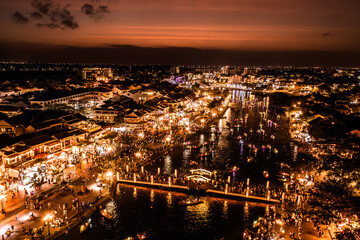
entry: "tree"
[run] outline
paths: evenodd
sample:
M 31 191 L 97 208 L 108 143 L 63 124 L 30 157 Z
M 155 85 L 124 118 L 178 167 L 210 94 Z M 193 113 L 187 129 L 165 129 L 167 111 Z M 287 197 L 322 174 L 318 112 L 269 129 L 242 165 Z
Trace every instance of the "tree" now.
M 310 208 L 309 209 L 310 213 L 316 216 L 317 220 L 322 223 L 337 222 L 341 221 L 342 218 L 347 217 L 351 217 L 359 212 L 359 208 L 356 204 L 357 202 L 357 198 L 353 197 L 353 189 L 349 185 L 345 183 L 341 180 L 328 179 L 317 184 L 316 185 L 316 190 L 312 194 L 309 204 Z
M 309 206 L 308 213 L 315 217 L 320 222 L 326 224 L 331 222 L 340 223 L 345 223 L 344 229 L 349 229 L 343 237 L 342 239 L 356 239 L 355 234 L 359 231 L 359 227 L 354 227 L 353 223 L 358 221 L 358 215 L 360 211 L 360 198 L 359 194 L 360 188 L 360 167 L 356 159 L 347 159 L 341 158 L 335 155 L 331 155 L 323 159 L 322 165 L 320 170 L 325 170 L 327 174 L 324 180 L 315 184 L 315 189 L 312 193 L 308 204 Z M 349 234 L 353 236 L 345 238 Z

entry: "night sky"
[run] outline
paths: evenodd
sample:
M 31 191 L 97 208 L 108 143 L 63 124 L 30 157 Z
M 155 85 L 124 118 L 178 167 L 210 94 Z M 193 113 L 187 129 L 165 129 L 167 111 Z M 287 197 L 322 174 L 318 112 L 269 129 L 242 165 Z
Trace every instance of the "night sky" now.
M 1 60 L 30 61 L 108 62 L 121 63 L 178 63 L 201 64 L 288 65 L 360 65 L 359 57 L 360 47 L 360 0 L 217 0 L 95 0 L 13 0 L 0 2 L 0 46 Z

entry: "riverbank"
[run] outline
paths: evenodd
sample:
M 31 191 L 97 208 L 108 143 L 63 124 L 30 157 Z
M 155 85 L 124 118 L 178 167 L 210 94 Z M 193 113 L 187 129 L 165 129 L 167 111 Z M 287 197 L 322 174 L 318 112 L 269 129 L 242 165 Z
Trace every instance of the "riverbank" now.
M 74 228 L 84 222 L 84 219 L 86 219 L 90 218 L 93 213 L 99 209 L 99 207 L 105 205 L 108 201 L 109 203 L 110 199 L 109 192 L 105 192 L 107 193 L 102 194 L 100 198 L 98 196 L 97 199 L 98 199 L 90 209 L 86 209 L 86 210 L 70 219 L 68 224 L 63 227 L 63 228 L 51 235 L 45 238 L 45 240 L 53 240 L 67 234 L 69 230 Z
M 97 185 L 95 180 L 85 181 L 81 178 L 77 178 L 72 181 L 60 190 L 63 186 L 59 186 L 43 193 L 40 197 L 43 199 L 38 201 L 38 209 L 31 206 L 9 217 L 1 222 L 0 231 L 0 235 L 5 235 L 7 239 L 27 239 L 33 237 L 40 239 L 54 239 L 63 234 L 89 216 L 97 209 L 97 206 L 104 204 L 108 199 L 108 188 L 101 190 Z M 78 203 L 76 206 L 74 203 Z
M 24 205 L 25 200 L 19 198 L 15 204 L 7 211 L 3 214 L 1 214 L 0 219 L 0 224 L 2 224 L 2 222 L 26 209 Z M 53 187 L 45 187 L 44 186 L 45 190 L 40 192 L 37 196 L 31 199 L 32 201 L 36 201 L 37 198 L 40 204 L 42 199 L 43 200 L 45 196 L 50 197 L 54 194 L 56 193 L 56 191 L 63 187 L 64 187 L 64 185 L 58 184 L 56 185 L 51 186 Z M 79 178 L 77 178 L 70 181 L 69 184 L 72 184 L 79 180 Z

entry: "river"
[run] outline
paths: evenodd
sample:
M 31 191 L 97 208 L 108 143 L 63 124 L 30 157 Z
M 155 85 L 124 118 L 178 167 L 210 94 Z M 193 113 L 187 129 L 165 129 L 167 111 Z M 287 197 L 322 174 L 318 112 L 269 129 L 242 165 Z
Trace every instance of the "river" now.
M 269 107 L 269 96 L 255 96 L 249 92 L 232 91 L 232 101 L 234 108 L 229 108 L 215 126 L 203 133 L 197 135 L 191 142 L 183 147 L 178 147 L 160 159 L 147 166 L 146 170 L 156 173 L 158 168 L 168 174 L 172 174 L 176 168 L 182 175 L 188 173 L 191 168 L 204 168 L 210 170 L 217 170 L 218 175 L 225 177 L 230 174 L 232 180 L 244 181 L 250 177 L 250 184 L 263 184 L 270 179 L 270 184 L 281 186 L 282 182 L 279 177 L 279 172 L 285 170 L 281 167 L 281 163 L 289 164 L 296 159 L 297 151 L 297 145 L 290 141 L 286 116 L 277 116 Z M 151 239 L 242 239 L 242 235 L 245 229 L 251 226 L 254 221 L 269 211 L 269 206 L 262 204 L 228 200 L 209 197 L 202 197 L 203 203 L 195 206 L 179 206 L 179 202 L 187 197 L 185 194 L 120 185 L 118 190 L 120 194 L 106 206 L 116 214 L 114 221 L 103 219 L 98 211 L 92 217 L 93 228 L 84 233 L 79 234 L 79 227 L 72 229 L 67 236 L 60 239 L 124 239 L 145 231 L 151 234 Z M 231 171 L 236 166 L 238 171 Z

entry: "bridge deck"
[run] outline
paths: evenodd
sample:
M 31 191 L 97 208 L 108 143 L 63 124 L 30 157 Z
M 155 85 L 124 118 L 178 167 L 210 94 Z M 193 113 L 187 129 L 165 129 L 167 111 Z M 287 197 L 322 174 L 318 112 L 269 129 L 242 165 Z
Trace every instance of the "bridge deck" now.
M 210 195 L 216 197 L 225 198 L 229 198 L 239 200 L 251 201 L 269 203 L 273 204 L 281 202 L 277 199 L 268 199 L 264 197 L 252 196 L 250 196 L 246 197 L 246 195 L 237 193 L 232 193 L 230 192 L 226 193 L 223 191 L 209 189 L 206 190 L 206 195 Z M 116 184 L 125 184 L 145 187 L 152 188 L 156 188 L 165 190 L 170 191 L 186 192 L 186 193 L 190 192 L 190 188 L 186 186 L 176 185 L 171 184 L 171 187 L 167 184 L 163 183 L 155 183 L 155 181 L 152 185 L 150 182 L 142 181 L 138 181 L 138 179 L 135 183 L 133 180 L 129 180 L 121 179 L 116 182 Z

